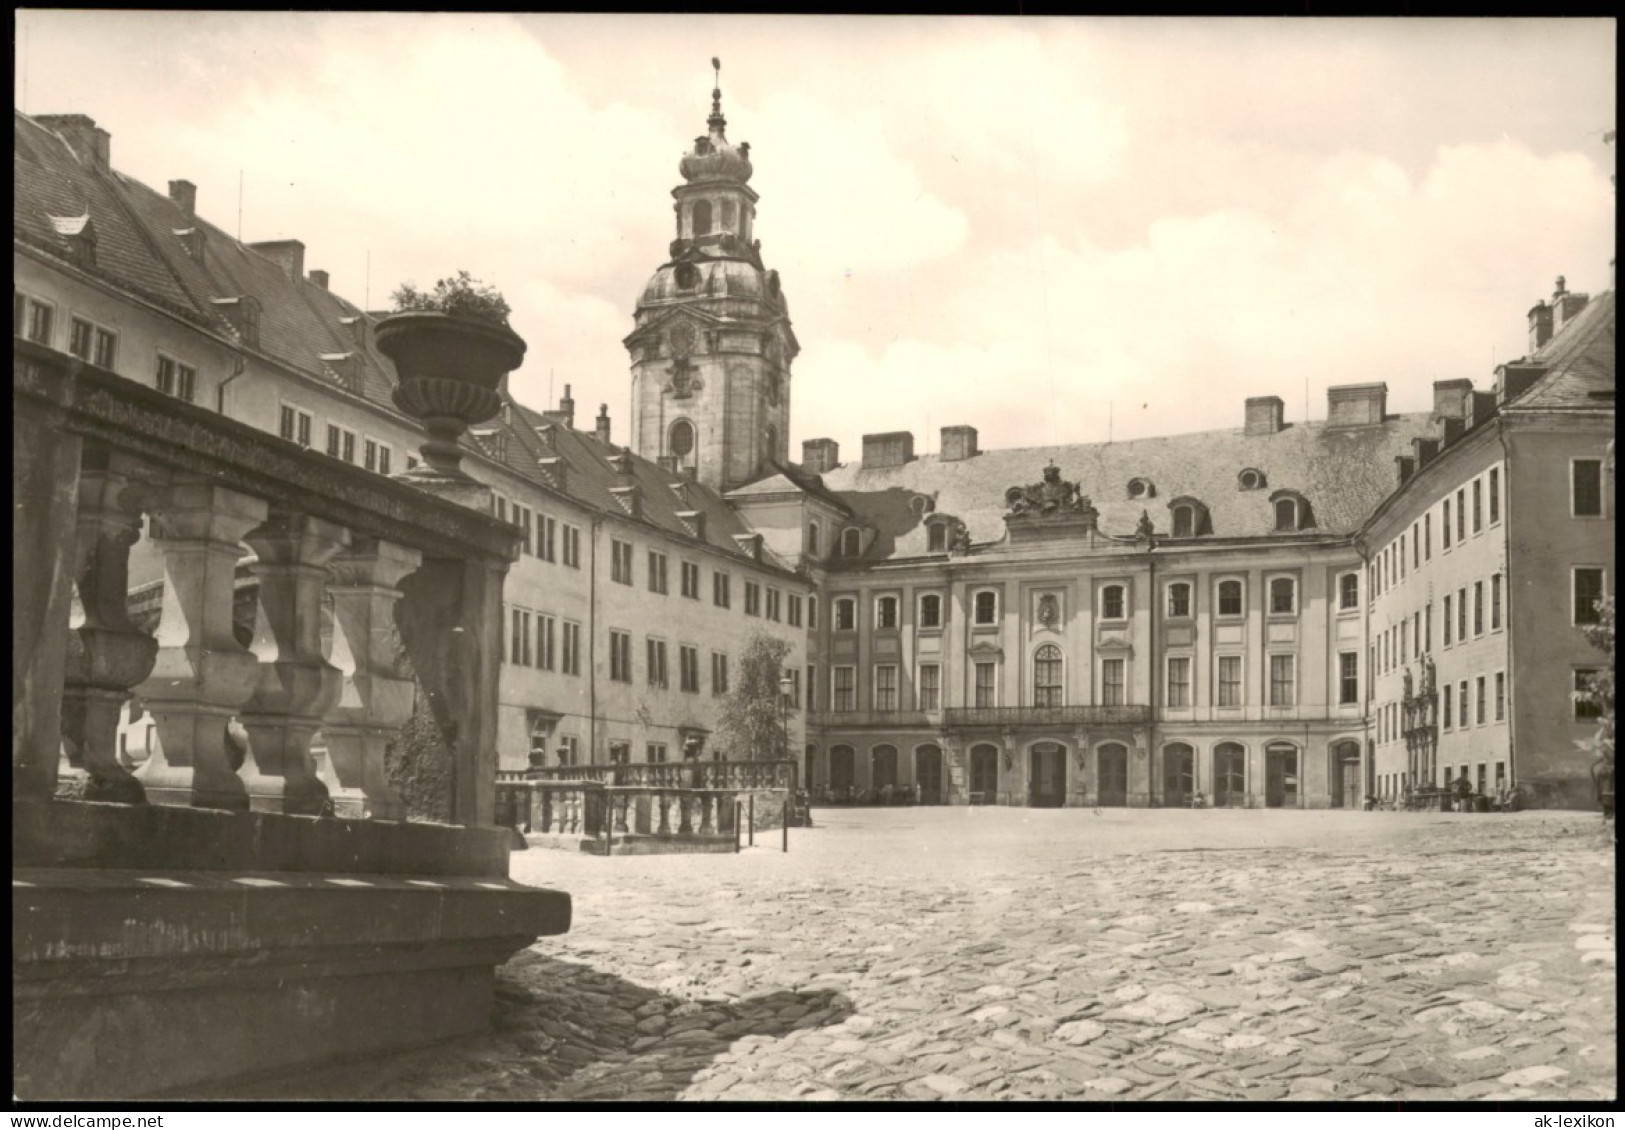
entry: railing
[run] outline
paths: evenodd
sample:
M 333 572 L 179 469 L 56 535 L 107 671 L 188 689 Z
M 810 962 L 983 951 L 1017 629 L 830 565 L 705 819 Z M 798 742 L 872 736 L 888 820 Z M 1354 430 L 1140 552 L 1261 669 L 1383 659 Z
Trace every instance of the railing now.
M 492 823 L 500 589 L 518 534 L 507 524 L 413 484 L 352 467 L 33 343 L 14 341 L 14 798 L 50 800 L 63 767 L 84 775 L 87 800 L 315 815 L 333 812 L 336 795 L 357 799 L 374 818 L 399 819 L 406 810 L 389 783 L 384 754 L 421 697 L 429 706 L 453 778 L 442 818 L 475 825 Z M 165 588 L 156 631 L 151 636 L 132 623 L 127 605 L 129 560 L 144 521 Z M 158 742 L 138 770 L 121 761 L 116 739 L 121 707 L 137 695 L 155 722 Z M 233 634 L 234 573 L 250 551 L 256 584 L 255 635 L 246 648 Z M 323 654 L 321 623 L 323 600 L 331 601 L 334 626 L 331 654 Z M 310 750 L 319 730 L 329 752 L 318 760 Z M 227 734 L 234 717 L 248 736 L 244 743 Z
M 549 782 L 582 781 L 614 786 L 635 787 L 714 789 L 737 791 L 796 788 L 798 768 L 794 760 L 748 761 L 696 761 L 687 761 L 557 766 L 521 771 L 516 777 L 513 771 L 503 771 L 498 781 L 529 780 Z
M 945 728 L 1006 727 L 1045 725 L 1127 726 L 1148 724 L 1151 719 L 1151 707 L 1143 705 L 1080 705 L 1076 706 L 1046 707 L 1023 706 L 990 708 L 950 708 L 944 711 L 943 724 Z
M 902 711 L 870 710 L 825 710 L 813 712 L 808 716 L 808 724 L 817 727 L 834 728 L 868 726 L 889 726 L 926 727 L 935 725 L 941 713 L 916 710 Z

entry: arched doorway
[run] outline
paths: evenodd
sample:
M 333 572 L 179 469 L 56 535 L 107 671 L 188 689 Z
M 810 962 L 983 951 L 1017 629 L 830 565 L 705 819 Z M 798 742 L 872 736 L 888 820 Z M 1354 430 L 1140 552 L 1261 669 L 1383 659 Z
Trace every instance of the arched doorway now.
M 983 744 L 973 747 L 970 752 L 970 804 L 994 804 L 997 800 L 999 751 L 995 746 Z
M 1237 743 L 1222 743 L 1215 747 L 1213 754 L 1213 806 L 1218 807 L 1239 807 L 1244 805 L 1246 796 L 1245 749 Z
M 914 777 L 918 791 L 918 802 L 923 805 L 939 805 L 944 803 L 942 788 L 942 751 L 937 745 L 924 745 L 916 748 L 914 755 L 915 769 Z
M 1287 742 L 1272 742 L 1266 746 L 1266 807 L 1299 807 L 1299 752 L 1296 746 Z
M 1357 741 L 1346 740 L 1333 744 L 1331 751 L 1332 806 L 1342 808 L 1357 808 L 1360 803 L 1359 774 L 1360 750 Z
M 835 800 L 843 802 L 850 801 L 852 797 L 854 778 L 855 757 L 853 748 L 846 745 L 832 746 L 829 752 L 829 784 Z
M 896 792 L 898 780 L 897 750 L 895 746 L 886 744 L 873 747 L 870 754 L 870 789 L 875 800 L 883 799 L 890 800 Z
M 1033 807 L 1063 807 L 1066 785 L 1065 748 L 1058 742 L 1039 742 L 1030 749 L 1031 771 L 1029 778 L 1029 804 Z
M 1171 743 L 1164 747 L 1162 753 L 1163 770 L 1162 787 L 1162 800 L 1164 805 L 1170 807 L 1188 807 L 1195 790 L 1195 751 L 1190 745 L 1183 743 Z
M 1127 807 L 1128 761 L 1128 750 L 1122 743 L 1107 743 L 1097 747 L 1097 807 Z

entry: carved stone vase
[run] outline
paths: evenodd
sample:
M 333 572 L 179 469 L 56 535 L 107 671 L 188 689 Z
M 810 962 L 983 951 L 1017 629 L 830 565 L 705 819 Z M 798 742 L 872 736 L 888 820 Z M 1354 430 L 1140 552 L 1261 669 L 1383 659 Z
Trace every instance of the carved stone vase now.
M 376 345 L 396 366 L 398 383 L 391 397 L 398 408 L 423 422 L 429 438 L 420 450 L 431 474 L 462 480 L 460 438 L 469 427 L 494 417 L 502 406 L 498 390 L 502 378 L 521 364 L 527 347 L 523 339 L 504 326 L 436 312 L 409 312 L 389 316 L 376 324 L 374 335 Z

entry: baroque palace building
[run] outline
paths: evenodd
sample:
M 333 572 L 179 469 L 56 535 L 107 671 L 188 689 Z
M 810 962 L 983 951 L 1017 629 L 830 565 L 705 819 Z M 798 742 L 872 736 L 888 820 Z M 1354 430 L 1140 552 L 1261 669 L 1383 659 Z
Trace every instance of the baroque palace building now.
M 1531 315 L 1539 328 L 1528 360 L 1501 367 L 1488 394 L 1458 380 L 1435 382 L 1433 412 L 1389 414 L 1382 382 L 1330 388 L 1325 420 L 1288 424 L 1278 396 L 1248 398 L 1233 429 L 1123 442 L 983 452 L 971 424 L 942 428 L 937 455 L 917 455 L 909 432 L 865 434 L 858 461 L 842 463 L 834 439 L 804 440 L 799 463 L 789 458 L 795 338 L 781 281 L 760 257 L 749 145 L 730 143 L 716 90 L 706 130 L 680 159 L 674 239 L 632 311 L 630 447 L 616 447 L 602 412 L 593 431 L 576 430 L 571 400 L 540 414 L 513 402 L 469 439 L 465 467 L 494 490 L 492 505 L 525 532 L 525 552 L 508 576 L 501 765 L 517 769 L 534 748 L 550 762 L 659 759 L 714 727 L 714 704 L 752 627 L 792 643 L 792 737 L 808 787 L 842 798 L 909 791 L 922 803 L 1076 806 L 1213 804 L 1252 807 L 1350 807 L 1464 770 L 1523 785 L 1554 803 L 1577 803 L 1587 762 L 1570 690 L 1595 660 L 1575 631 L 1612 575 L 1613 495 L 1599 459 L 1613 432 L 1613 299 L 1560 294 Z M 83 116 L 17 118 L 16 332 L 385 473 L 400 469 L 420 434 L 387 400 L 394 374 L 369 341 L 375 316 L 339 299 L 293 241 L 243 246 L 196 216 L 193 186 L 177 180 L 166 198 L 109 169 L 105 135 Z M 1415 566 L 1417 520 L 1442 540 Z

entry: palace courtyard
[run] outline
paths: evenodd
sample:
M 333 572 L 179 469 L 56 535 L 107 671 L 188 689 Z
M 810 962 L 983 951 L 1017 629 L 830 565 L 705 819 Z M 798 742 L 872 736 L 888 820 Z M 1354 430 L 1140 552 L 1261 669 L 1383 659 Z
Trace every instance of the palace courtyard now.
M 1487 815 L 1294 811 L 964 808 L 814 809 L 816 828 L 792 830 L 786 855 L 774 830 L 738 855 L 592 857 L 535 849 L 513 855 L 513 878 L 572 892 L 576 916 L 568 936 L 541 940 L 499 972 L 497 1029 L 473 1040 L 256 1085 L 253 1096 L 373 1100 L 614 1101 L 709 1100 L 1462 1101 L 1609 1101 L 1617 1095 L 1613 842 L 1597 814 L 1545 812 Z

